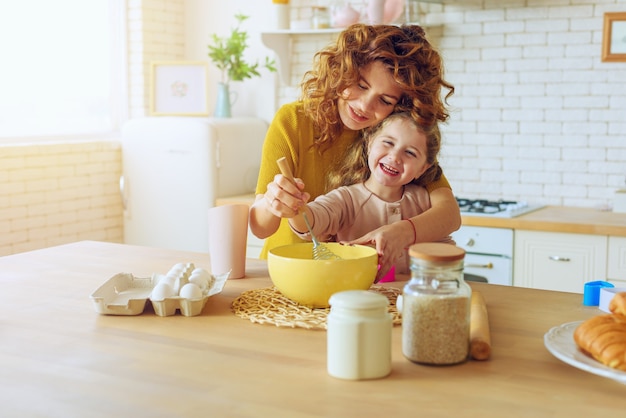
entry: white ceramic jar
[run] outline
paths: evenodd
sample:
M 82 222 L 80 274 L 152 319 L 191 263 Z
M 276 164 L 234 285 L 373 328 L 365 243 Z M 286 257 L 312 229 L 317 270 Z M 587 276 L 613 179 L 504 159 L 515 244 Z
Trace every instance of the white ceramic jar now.
M 391 371 L 391 351 L 392 317 L 388 310 L 389 301 L 384 295 L 364 290 L 353 290 L 339 292 L 332 295 L 329 301 L 331 308 L 327 321 L 327 368 L 330 375 L 337 378 L 350 380 L 373 379 L 387 376 Z
M 272 6 L 273 8 L 274 28 L 281 30 L 290 29 L 290 6 L 288 2 L 284 3 L 273 2 Z

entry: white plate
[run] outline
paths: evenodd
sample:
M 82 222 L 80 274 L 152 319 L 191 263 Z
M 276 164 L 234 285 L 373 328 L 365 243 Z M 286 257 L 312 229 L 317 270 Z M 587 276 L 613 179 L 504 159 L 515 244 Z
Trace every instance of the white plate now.
M 544 343 L 549 352 L 562 361 L 570 365 L 593 374 L 609 378 L 626 385 L 626 372 L 614 369 L 604 365 L 580 351 L 574 340 L 573 336 L 575 329 L 584 321 L 577 321 L 563 324 L 552 328 L 544 335 Z

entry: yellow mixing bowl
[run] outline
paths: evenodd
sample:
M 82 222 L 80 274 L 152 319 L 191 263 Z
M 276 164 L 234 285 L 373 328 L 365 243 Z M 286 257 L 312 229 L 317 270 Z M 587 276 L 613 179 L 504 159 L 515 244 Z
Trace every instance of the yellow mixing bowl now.
M 300 243 L 278 247 L 269 251 L 268 258 L 268 267 L 270 278 L 278 290 L 286 297 L 300 304 L 316 308 L 329 307 L 328 301 L 331 295 L 337 292 L 347 290 L 365 290 L 370 288 L 376 277 L 378 262 L 378 256 L 375 249 L 367 246 L 358 245 L 354 246 L 341 245 L 337 243 L 325 243 L 329 250 L 340 256 L 341 260 L 312 260 L 312 243 Z

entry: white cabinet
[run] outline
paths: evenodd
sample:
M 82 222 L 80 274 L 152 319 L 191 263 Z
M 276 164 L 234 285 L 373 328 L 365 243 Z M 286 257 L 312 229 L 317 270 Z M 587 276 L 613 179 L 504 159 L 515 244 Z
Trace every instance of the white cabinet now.
M 613 283 L 617 287 L 626 287 L 626 237 L 618 237 L 610 236 L 608 239 L 608 249 L 607 276 L 609 281 Z
M 597 280 L 607 280 L 607 257 L 608 237 L 600 235 L 542 232 L 522 230 L 516 230 L 514 244 L 514 285 L 516 286 L 550 290 L 583 293 L 584 289 L 584 283 Z M 623 257 L 622 262 L 622 269 L 626 264 Z M 621 250 L 626 251 L 626 246 Z

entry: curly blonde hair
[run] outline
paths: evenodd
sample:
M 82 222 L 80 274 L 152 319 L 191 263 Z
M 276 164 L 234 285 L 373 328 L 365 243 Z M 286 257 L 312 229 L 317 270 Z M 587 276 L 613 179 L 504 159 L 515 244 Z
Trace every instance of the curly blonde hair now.
M 402 87 L 403 94 L 393 111 L 409 112 L 420 126 L 427 126 L 446 121 L 449 116 L 446 106 L 447 100 L 454 92 L 454 87 L 443 79 L 443 64 L 441 56 L 427 40 L 423 28 L 417 25 L 376 25 L 354 24 L 341 32 L 336 42 L 315 54 L 313 69 L 305 73 L 302 84 L 302 100 L 306 114 L 314 121 L 320 136 L 314 140 L 317 147 L 328 146 L 340 134 L 344 127 L 340 120 L 337 105 L 338 99 L 345 89 L 354 85 L 360 81 L 360 69 L 375 61 L 380 61 L 387 67 L 397 83 Z M 448 89 L 443 100 L 441 91 Z
M 363 140 L 355 141 L 348 150 L 343 166 L 329 176 L 328 181 L 331 189 L 342 186 L 346 186 L 363 182 L 369 178 L 371 174 L 368 163 L 368 149 L 373 139 L 377 137 L 386 126 L 396 120 L 406 120 L 410 122 L 417 128 L 418 132 L 422 132 L 426 137 L 426 163 L 431 165 L 419 178 L 415 179 L 411 182 L 418 185 L 424 186 L 438 180 L 442 174 L 442 170 L 437 161 L 437 157 L 441 148 L 441 134 L 437 123 L 425 126 L 419 124 L 409 112 L 393 113 L 366 133 Z

